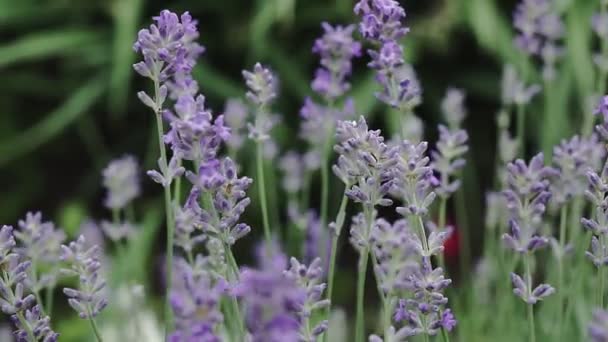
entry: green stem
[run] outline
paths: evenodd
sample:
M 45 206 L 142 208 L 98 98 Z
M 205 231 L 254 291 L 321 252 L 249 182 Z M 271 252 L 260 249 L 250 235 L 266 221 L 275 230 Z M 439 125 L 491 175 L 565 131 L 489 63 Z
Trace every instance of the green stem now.
M 52 316 L 53 303 L 54 299 L 54 289 L 55 287 L 56 286 L 52 285 L 46 288 L 46 298 L 45 305 L 46 311 L 49 316 Z
M 268 216 L 267 207 L 267 203 L 265 189 L 264 169 L 263 150 L 262 142 L 258 141 L 256 144 L 256 153 L 257 175 L 259 183 L 258 190 L 261 208 L 263 221 L 264 232 L 267 248 L 270 248 L 271 242 L 271 236 Z
M 566 236 L 567 216 L 567 205 L 563 205 L 561 209 L 560 218 L 560 234 L 559 238 L 560 244 L 560 253 L 558 261 L 558 322 L 557 320 L 558 326 L 557 331 L 558 337 L 558 341 L 561 341 L 562 332 L 564 316 L 564 308 L 565 294 L 566 290 L 564 282 L 564 274 L 563 270 L 564 266 L 564 256 L 563 252 L 565 247 Z
M 171 289 L 172 278 L 173 258 L 174 221 L 173 210 L 171 200 L 171 189 L 167 185 L 164 189 L 164 197 L 166 216 L 167 231 L 166 252 L 166 286 L 165 305 L 164 309 L 166 324 L 165 338 L 173 329 L 173 315 L 169 296 Z M 168 166 L 167 161 L 167 154 L 165 145 L 163 139 L 164 131 L 161 111 L 160 94 L 160 85 L 158 79 L 154 79 L 154 85 L 156 108 L 155 116 L 156 118 L 157 134 L 162 167 L 166 170 Z
M 236 320 L 236 324 L 238 331 L 238 338 L 245 338 L 245 328 L 244 323 L 239 305 L 235 297 L 231 296 L 231 304 L 234 315 L 234 319 Z M 231 249 L 227 244 L 224 244 L 224 251 L 227 256 L 229 264 L 235 280 L 239 280 L 239 270 L 238 265 L 235 259 Z
M 26 333 L 28 337 L 29 341 L 36 341 L 35 335 L 34 334 L 29 324 L 25 319 L 22 312 L 17 312 L 16 315 L 21 325 L 21 326 Z
M 519 153 L 519 157 L 525 158 L 525 104 L 517 104 L 517 141 Z
M 533 304 L 527 304 L 527 311 L 529 327 L 529 342 L 536 342 L 535 332 L 534 311 Z M 528 292 L 532 291 L 532 276 L 530 266 L 530 259 L 531 257 L 529 253 L 527 253 L 524 258 L 525 268 L 526 272 L 527 284 Z
M 599 278 L 598 299 L 599 307 L 603 309 L 604 307 L 604 303 L 605 283 L 605 276 L 606 278 L 605 271 L 605 266 L 601 264 L 599 271 Z M 603 239 L 603 236 L 599 238 Z M 604 246 L 603 244 L 602 242 L 602 246 Z
M 364 312 L 364 294 L 366 277 L 366 273 L 369 254 L 369 248 L 364 248 L 360 253 L 358 268 L 357 292 L 356 307 L 356 329 L 355 342 L 364 342 L 365 327 Z
M 446 225 L 447 198 L 443 197 L 440 198 L 439 208 L 438 227 L 440 230 L 444 230 Z M 438 258 L 439 265 L 446 273 L 447 271 L 445 264 L 445 258 L 443 253 L 437 254 Z
M 103 338 L 102 338 L 95 321 L 91 314 L 89 312 L 89 321 L 92 329 L 98 342 L 103 342 Z
M 329 146 L 332 140 L 330 137 L 326 137 L 326 140 L 323 146 L 323 158 L 321 168 L 321 198 L 320 219 L 320 223 L 321 229 L 326 229 L 327 218 L 328 204 L 329 180 Z
M 331 301 L 327 308 L 328 319 L 331 312 L 331 305 L 333 301 L 332 297 L 333 293 L 334 278 L 337 255 L 338 242 L 342 227 L 344 223 L 346 207 L 348 202 L 348 197 L 344 194 L 339 209 L 336 220 L 335 228 L 332 235 L 332 241 L 330 259 L 328 278 L 327 298 Z M 324 334 L 324 341 L 327 341 L 327 334 Z

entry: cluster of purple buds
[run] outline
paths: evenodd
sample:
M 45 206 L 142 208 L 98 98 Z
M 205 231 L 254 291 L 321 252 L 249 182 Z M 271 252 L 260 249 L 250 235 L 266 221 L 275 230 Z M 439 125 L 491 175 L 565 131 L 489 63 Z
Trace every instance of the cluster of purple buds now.
M 331 136 L 338 121 L 345 120 L 353 117 L 355 113 L 354 103 L 351 98 L 346 100 L 342 108 L 324 106 L 314 102 L 311 98 L 306 98 L 304 104 L 300 110 L 301 124 L 299 136 L 310 144 L 312 152 L 318 155 L 322 155 L 325 143 Z M 311 163 L 307 162 L 307 169 L 315 169 Z
M 296 285 L 296 281 L 276 270 L 285 270 L 287 266 L 287 259 L 280 251 L 263 248 L 258 254 L 260 269 L 244 268 L 241 272 L 239 282 L 233 290 L 236 296 L 242 300 L 245 308 L 245 323 L 250 334 L 252 342 L 297 342 L 301 341 L 300 332 L 302 328 L 300 312 L 307 298 L 307 290 Z
M 141 75 L 157 82 L 164 82 L 176 75 L 189 74 L 194 66 L 198 57 L 204 52 L 204 48 L 194 41 L 200 36 L 196 27 L 197 21 L 193 20 L 188 11 L 179 16 L 167 10 L 163 10 L 159 16 L 153 18 L 156 23 L 151 25 L 149 29 L 142 29 L 138 34 L 138 38 L 133 47 L 135 51 L 143 55 L 144 60 L 134 65 L 134 70 Z
M 31 262 L 21 256 L 16 250 L 17 244 L 13 235 L 13 228 L 10 226 L 3 226 L 0 230 L 0 264 L 3 270 L 3 275 L 0 279 L 0 309 L 6 314 L 11 315 L 11 318 L 17 329 L 14 333 L 18 341 L 22 342 L 33 341 L 41 341 L 56 342 L 59 335 L 51 330 L 49 317 L 42 314 L 40 308 L 36 303 L 34 295 L 25 293 L 26 287 L 26 281 L 28 277 L 28 270 L 31 266 Z
M 320 61 L 321 67 L 317 69 L 314 79 L 311 86 L 314 91 L 325 98 L 329 102 L 333 101 L 343 96 L 351 87 L 346 78 L 352 73 L 352 58 L 361 56 L 361 44 L 353 39 L 352 35 L 355 28 L 355 25 L 342 26 L 338 25 L 334 27 L 325 22 L 321 24 L 325 33 L 315 41 L 312 51 L 320 56 Z
M 38 212 L 34 213 L 28 212 L 24 220 L 19 220 L 18 224 L 19 228 L 13 232 L 14 237 L 20 245 L 14 249 L 23 258 L 30 261 L 34 267 L 29 268 L 29 275 L 27 281 L 29 287 L 35 291 L 38 291 L 46 287 L 52 287 L 56 283 L 58 276 L 58 271 L 57 266 L 60 255 L 61 245 L 64 241 L 66 237 L 64 231 L 60 229 L 56 229 L 52 222 L 42 222 L 42 213 Z M 40 266 L 48 266 L 49 270 L 43 274 L 34 273 Z
M 554 147 L 553 156 L 553 162 L 554 166 L 559 172 L 559 176 L 552 181 L 551 190 L 555 202 L 560 206 L 568 202 L 573 198 L 583 195 L 587 182 L 587 170 L 598 170 L 601 166 L 601 162 L 604 157 L 605 152 L 603 147 L 596 135 L 592 135 L 588 138 L 582 138 L 577 135 L 568 140 L 564 140 L 558 145 Z
M 594 115 L 602 115 L 603 122 L 595 126 L 597 132 L 602 138 L 604 141 L 608 141 L 608 95 L 606 95 L 601 97 L 594 111 Z
M 199 269 L 180 259 L 176 264 L 174 284 L 171 288 L 170 300 L 175 319 L 176 331 L 171 334 L 169 338 L 170 342 L 195 341 L 220 342 L 221 338 L 216 335 L 217 328 L 223 321 L 223 316 L 220 309 L 220 300 L 228 291 L 226 282 L 222 278 L 216 279 L 203 269 Z
M 594 32 L 598 37 L 600 41 L 604 42 L 605 45 L 608 40 L 608 13 L 603 12 L 594 14 L 591 20 L 591 25 Z M 600 53 L 596 53 L 593 57 L 594 62 L 600 70 L 600 71 L 605 73 L 608 72 L 608 55 L 607 57 L 603 51 Z
M 399 41 L 410 30 L 401 23 L 406 17 L 404 9 L 395 0 L 360 0 L 353 10 L 361 19 L 359 26 L 359 30 L 363 37 L 376 45 L 378 50 L 368 49 L 371 60 L 368 66 L 377 71 L 376 80 L 384 90 L 376 94 L 378 99 L 395 108 L 408 112 L 420 102 L 420 88 L 412 79 L 411 68 L 405 64 L 403 57 L 403 50 Z
M 457 322 L 450 309 L 445 308 L 448 298 L 443 295 L 442 291 L 451 284 L 451 280 L 444 277 L 442 268 L 433 268 L 429 257 L 423 257 L 421 264 L 418 270 L 410 275 L 409 280 L 409 290 L 413 292 L 413 297 L 409 299 L 400 299 L 394 314 L 393 318 L 395 322 L 404 324 L 405 334 L 411 336 L 423 334 L 430 335 L 436 335 L 442 328 L 449 332 L 454 328 Z
M 304 182 L 304 174 L 306 169 L 304 163 L 303 156 L 297 152 L 293 151 L 289 151 L 282 156 L 279 161 L 278 168 L 283 172 L 282 182 L 282 186 L 288 195 L 295 195 L 303 188 Z
M 458 128 L 451 129 L 442 125 L 438 125 L 439 135 L 439 139 L 436 146 L 437 150 L 431 152 L 432 161 L 431 166 L 440 176 L 440 184 L 435 191 L 441 198 L 447 198 L 457 190 L 460 186 L 460 180 L 450 181 L 450 178 L 456 175 L 465 166 L 466 160 L 462 157 L 468 152 L 467 140 L 468 142 L 468 135 L 466 131 Z
M 443 116 L 449 127 L 453 129 L 462 127 L 462 123 L 466 117 L 467 113 L 464 103 L 465 99 L 465 94 L 463 90 L 456 88 L 448 88 L 446 94 L 443 99 L 441 103 L 441 109 Z
M 509 233 L 503 235 L 503 240 L 508 248 L 522 254 L 532 252 L 547 245 L 549 240 L 545 237 L 538 235 L 538 231 L 541 224 L 543 215 L 546 210 L 546 206 L 551 196 L 549 179 L 559 174 L 555 169 L 543 165 L 544 156 L 540 153 L 533 157 L 528 165 L 520 159 L 508 164 L 507 189 L 503 191 L 510 214 L 509 224 L 510 228 Z
M 80 318 L 85 319 L 92 319 L 98 315 L 108 304 L 104 291 L 106 283 L 101 274 L 101 263 L 99 259 L 99 247 L 96 245 L 89 247 L 86 242 L 85 238 L 81 235 L 76 241 L 72 241 L 68 246 L 62 244 L 61 260 L 66 263 L 68 268 L 61 269 L 64 274 L 70 276 L 78 276 L 79 281 L 79 285 L 78 289 L 66 288 L 63 289 L 64 294 L 69 298 L 68 302 L 73 309 L 78 313 Z
M 246 94 L 247 99 L 257 108 L 255 115 L 254 124 L 248 123 L 249 137 L 256 141 L 261 141 L 269 139 L 269 134 L 275 123 L 267 109 L 277 96 L 278 81 L 276 77 L 270 69 L 263 67 L 260 63 L 256 63 L 252 71 L 244 70 L 242 73 L 247 85 L 248 90 Z
M 194 184 L 193 192 L 209 196 L 206 208 L 200 211 L 200 218 L 203 231 L 217 237 L 224 243 L 231 246 L 239 239 L 249 233 L 250 227 L 243 223 L 238 222 L 246 207 L 251 203 L 245 192 L 253 181 L 247 177 L 238 178 L 236 164 L 229 157 L 221 160 L 215 159 L 200 167 L 197 174 L 189 172 L 185 176 Z M 194 205 L 196 200 L 189 201 Z
M 103 179 L 103 185 L 106 189 L 107 193 L 104 203 L 106 207 L 112 210 L 118 210 L 123 209 L 129 205 L 134 199 L 140 195 L 141 191 L 140 178 L 139 174 L 140 170 L 137 160 L 133 156 L 128 155 L 111 161 L 102 173 Z
M 520 105 L 525 105 L 529 104 L 533 97 L 542 91 L 539 84 L 533 84 L 529 86 L 526 86 L 525 81 L 520 79 L 515 68 L 511 65 L 506 65 L 504 69 L 501 84 L 503 106 Z
M 392 191 L 395 195 L 402 199 L 403 206 L 396 209 L 401 215 L 406 216 L 413 215 L 422 217 L 428 214 L 429 208 L 436 196 L 433 190 L 439 183 L 433 174 L 432 168 L 429 164 L 430 160 L 426 153 L 428 145 L 426 142 L 415 144 L 408 141 L 403 141 L 398 147 L 396 171 L 394 169 L 395 179 Z
M 606 245 L 606 237 L 608 234 L 608 201 L 606 197 L 608 193 L 608 166 L 605 164 L 600 175 L 590 170 L 587 173 L 587 178 L 590 186 L 585 195 L 595 207 L 595 219 L 582 218 L 581 221 L 583 227 L 591 231 L 593 235 L 591 242 L 591 250 L 585 253 L 597 268 L 608 265 L 608 248 Z
M 518 32 L 515 42 L 516 46 L 527 54 L 540 57 L 544 63 L 543 70 L 543 77 L 547 80 L 552 80 L 555 76 L 555 64 L 560 56 L 563 54 L 563 48 L 559 46 L 557 42 L 563 37 L 565 32 L 564 25 L 559 15 L 554 8 L 550 0 L 522 0 L 514 12 L 514 25 Z
M 201 234 L 204 223 L 204 219 L 208 220 L 208 216 L 203 212 L 198 203 L 200 194 L 200 190 L 196 189 L 191 191 L 183 207 L 176 205 L 174 213 L 175 217 L 175 235 L 174 244 L 183 249 L 188 255 L 201 243 L 205 241 L 207 235 Z
M 290 268 L 284 272 L 284 276 L 295 282 L 299 288 L 304 289 L 306 293 L 306 298 L 302 304 L 297 310 L 304 325 L 309 324 L 311 316 L 313 312 L 328 307 L 330 303 L 329 299 L 323 299 L 323 292 L 325 291 L 326 285 L 322 280 L 324 273 L 322 266 L 322 262 L 320 258 L 315 258 L 309 266 L 302 264 L 296 259 L 292 257 L 290 260 Z M 328 327 L 328 320 L 323 320 L 312 327 L 303 326 L 301 329 L 301 335 L 302 341 L 311 342 L 316 341 L 318 337 L 326 331 Z
M 413 240 L 418 238 L 410 230 L 408 223 L 405 219 L 398 220 L 392 224 L 381 218 L 375 221 L 370 233 L 371 251 L 375 257 L 374 272 L 380 287 L 384 293 L 389 298 L 406 289 L 409 275 L 413 273 L 418 267 L 418 262 L 416 256 L 419 255 L 414 245 Z
M 337 143 L 333 149 L 339 154 L 337 162 L 333 167 L 333 171 L 347 186 L 346 195 L 355 202 L 371 207 L 378 205 L 383 206 L 389 206 L 393 203 L 387 196 L 392 186 L 393 180 L 393 168 L 395 164 L 395 149 L 386 145 L 379 130 L 369 130 L 365 118 L 361 117 L 358 121 L 339 121 L 336 131 Z
M 165 117 L 169 119 L 171 128 L 164 138 L 165 143 L 170 145 L 175 155 L 177 155 L 182 159 L 195 161 L 202 164 L 216 157 L 218 149 L 223 141 L 227 140 L 230 136 L 230 129 L 224 125 L 224 117 L 221 115 L 213 119 L 211 112 L 205 106 L 205 97 L 199 94 L 196 98 L 190 95 L 184 95 L 177 100 L 174 107 L 174 112 L 167 110 L 164 113 Z
M 534 288 L 532 288 L 532 280 L 529 278 L 527 283 L 518 275 L 514 273 L 511 273 L 511 281 L 513 285 L 513 293 L 524 301 L 528 304 L 533 305 L 545 298 L 553 294 L 555 290 L 551 285 L 547 284 L 540 284 Z
M 593 319 L 589 324 L 587 328 L 588 334 L 591 342 L 603 342 L 608 341 L 608 312 L 602 309 L 596 309 L 593 313 Z
M 155 182 L 162 185 L 164 187 L 168 187 L 172 184 L 173 180 L 182 176 L 185 172 L 185 168 L 181 166 L 181 156 L 178 152 L 172 156 L 166 168 L 161 159 L 158 160 L 159 171 L 153 170 L 147 171 L 147 175 Z

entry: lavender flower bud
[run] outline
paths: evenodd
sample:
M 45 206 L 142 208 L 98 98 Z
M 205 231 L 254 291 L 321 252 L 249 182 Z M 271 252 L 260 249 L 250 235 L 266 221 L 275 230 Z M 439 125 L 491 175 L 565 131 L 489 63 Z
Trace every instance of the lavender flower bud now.
M 462 126 L 462 123 L 466 116 L 466 109 L 464 106 L 465 94 L 463 90 L 456 88 L 448 88 L 446 94 L 443 99 L 441 103 L 441 108 L 444 118 L 448 124 L 449 128 L 458 128 Z
M 593 317 L 587 328 L 588 333 L 590 338 L 590 341 L 595 342 L 603 342 L 608 341 L 608 312 L 602 309 L 596 309 L 593 313 Z
M 406 18 L 406 13 L 396 0 L 360 0 L 354 7 L 354 13 L 361 17 L 361 21 L 359 25 L 359 31 L 364 38 L 379 43 L 389 41 L 396 41 L 407 34 L 409 28 L 402 26 L 402 20 Z
M 465 165 L 466 161 L 462 158 L 468 150 L 467 142 L 469 137 L 466 131 L 458 129 L 451 130 L 442 125 L 439 125 L 439 140 L 437 143 L 437 151 L 431 152 L 432 162 L 431 167 L 440 174 L 441 180 L 440 186 L 436 190 L 437 194 L 443 198 L 447 198 L 459 188 L 460 184 L 460 180 L 450 181 L 450 177 L 455 176 Z
M 392 188 L 393 193 L 401 198 L 404 206 L 396 209 L 401 215 L 410 215 L 423 216 L 428 213 L 428 209 L 434 200 L 436 194 L 431 190 L 437 185 L 437 181 L 433 175 L 432 169 L 429 165 L 430 158 L 425 155 L 428 145 L 425 141 L 414 145 L 408 141 L 403 141 L 399 147 L 395 177 L 395 181 Z
M 107 191 L 107 196 L 104 203 L 107 208 L 112 209 L 123 209 L 134 199 L 139 196 L 141 191 L 140 187 L 139 170 L 139 166 L 136 159 L 132 156 L 127 155 L 123 157 L 112 161 L 103 171 L 103 184 Z

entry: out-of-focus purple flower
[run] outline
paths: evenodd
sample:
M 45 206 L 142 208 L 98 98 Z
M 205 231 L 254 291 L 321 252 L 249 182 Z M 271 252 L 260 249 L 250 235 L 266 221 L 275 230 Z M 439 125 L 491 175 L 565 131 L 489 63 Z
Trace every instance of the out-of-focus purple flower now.
M 462 89 L 454 88 L 447 88 L 446 94 L 443 99 L 441 103 L 441 110 L 444 118 L 448 124 L 449 127 L 453 129 L 456 128 L 460 128 L 466 116 L 466 109 L 464 104 L 465 98 L 465 94 Z
M 172 286 L 170 296 L 171 306 L 175 316 L 176 331 L 171 334 L 170 341 L 180 342 L 193 341 L 220 342 L 221 338 L 214 334 L 217 325 L 223 323 L 223 316 L 220 309 L 220 300 L 227 291 L 227 284 L 221 279 L 215 280 L 206 270 L 195 270 L 192 266 L 183 260 L 176 264 L 176 278 L 180 279 L 176 282 L 176 286 Z
M 587 171 L 599 169 L 605 154 L 605 150 L 595 134 L 587 138 L 582 138 L 577 135 L 568 140 L 564 140 L 558 145 L 554 147 L 553 156 L 553 162 L 554 166 L 559 172 L 559 176 L 552 181 L 551 187 L 552 197 L 558 205 L 563 205 L 574 197 L 582 195 L 586 189 L 587 179 Z
M 177 206 L 176 204 L 175 213 L 175 236 L 174 243 L 181 248 L 187 253 L 191 253 L 195 247 L 204 241 L 206 236 L 202 234 L 196 234 L 197 231 L 202 232 L 203 225 L 205 220 L 209 220 L 206 214 L 203 212 L 198 203 L 200 192 L 200 190 L 193 190 L 190 194 L 183 207 Z
M 457 190 L 460 186 L 460 180 L 451 181 L 450 178 L 456 175 L 465 165 L 467 161 L 462 157 L 468 152 L 468 135 L 465 130 L 456 128 L 450 129 L 443 125 L 439 125 L 439 140 L 436 145 L 437 150 L 431 152 L 432 161 L 431 166 L 434 170 L 440 174 L 440 184 L 435 191 L 440 197 L 447 198 Z
M 245 140 L 246 134 L 244 131 L 246 124 L 249 111 L 246 105 L 239 99 L 228 99 L 225 104 L 223 113 L 226 124 L 230 129 L 230 137 L 226 140 L 226 144 L 231 148 L 237 150 L 242 146 Z
M 304 175 L 305 169 L 302 155 L 294 151 L 289 151 L 280 158 L 278 167 L 283 172 L 282 185 L 284 190 L 289 194 L 296 194 L 302 189 L 304 181 Z
M 245 177 L 238 177 L 235 163 L 229 158 L 225 158 L 220 161 L 216 160 L 200 167 L 197 175 L 189 171 L 186 176 L 195 186 L 192 191 L 195 192 L 195 198 L 200 194 L 210 193 L 211 204 L 212 208 L 206 208 L 201 211 L 201 217 L 202 229 L 209 233 L 216 234 L 221 241 L 229 245 L 233 245 L 236 241 L 245 235 L 250 232 L 250 227 L 243 223 L 238 223 L 240 217 L 251 200 L 246 196 L 246 191 L 252 182 L 251 178 Z
M 365 118 L 361 117 L 358 121 L 339 121 L 336 131 L 336 139 L 338 143 L 333 149 L 339 154 L 338 162 L 333 167 L 333 171 L 347 186 L 346 194 L 352 200 L 372 207 L 377 205 L 386 206 L 391 205 L 392 201 L 387 196 L 392 185 L 393 173 L 392 169 L 395 164 L 394 149 L 386 145 L 379 130 L 369 130 Z
M 222 141 L 228 140 L 230 133 L 229 128 L 224 125 L 224 117 L 221 115 L 213 119 L 211 111 L 206 108 L 205 103 L 205 97 L 199 94 L 196 98 L 189 96 L 183 96 L 178 99 L 174 107 L 173 112 L 167 110 L 164 114 L 170 121 L 171 129 L 164 137 L 165 143 L 170 144 L 174 154 L 178 154 L 180 158 L 196 161 L 202 163 L 215 157 Z
M 137 160 L 133 156 L 127 155 L 111 161 L 102 173 L 103 177 L 103 184 L 107 192 L 104 204 L 107 208 L 114 210 L 124 209 L 134 199 L 139 196 L 141 191 L 139 174 L 140 170 Z
M 99 249 L 97 246 L 87 247 L 85 238 L 81 235 L 76 241 L 72 241 L 68 246 L 62 244 L 61 260 L 66 263 L 68 268 L 61 269 L 64 274 L 72 276 L 78 276 L 79 282 L 78 289 L 68 288 L 63 289 L 64 294 L 69 298 L 68 302 L 73 309 L 78 313 L 80 318 L 85 319 L 91 319 L 99 314 L 108 304 L 104 290 L 106 283 L 100 274 L 101 264 L 99 260 Z
M 275 123 L 274 119 L 270 115 L 268 108 L 277 95 L 278 85 L 278 80 L 271 70 L 261 65 L 260 63 L 256 63 L 252 71 L 244 70 L 242 73 L 247 85 L 248 90 L 246 94 L 247 99 L 257 108 L 255 115 L 254 123 L 248 123 L 249 137 L 256 141 L 262 141 L 268 139 L 271 130 Z
M 511 65 L 505 65 L 503 72 L 501 87 L 502 91 L 502 99 L 503 105 L 509 106 L 510 105 L 527 105 L 531 101 L 533 97 L 541 91 L 540 85 L 535 84 L 528 86 L 520 79 L 515 68 Z
M 528 165 L 523 160 L 519 159 L 508 165 L 507 183 L 508 187 L 503 193 L 506 199 L 510 215 L 509 225 L 510 229 L 509 233 L 503 235 L 503 240 L 508 248 L 521 253 L 528 253 L 548 245 L 548 239 L 537 234 L 542 221 L 542 216 L 546 209 L 546 205 L 551 196 L 549 178 L 559 175 L 555 169 L 544 166 L 544 160 L 542 152 L 533 157 Z
M 563 37 L 565 31 L 563 22 L 558 14 L 553 7 L 550 1 L 546 0 L 522 0 L 514 12 L 514 25 L 518 32 L 515 42 L 516 46 L 527 54 L 540 56 L 545 64 L 543 74 L 547 80 L 553 79 L 554 73 L 554 66 L 558 58 L 563 54 L 562 48 L 557 45 L 557 41 Z
M 135 51 L 143 55 L 144 60 L 134 65 L 134 70 L 144 77 L 163 82 L 178 73 L 190 73 L 198 57 L 204 52 L 204 48 L 194 41 L 200 36 L 197 29 L 197 21 L 192 19 L 189 13 L 185 11 L 181 16 L 164 9 L 159 16 L 153 18 L 155 22 L 149 29 L 142 29 L 138 34 L 138 38 L 133 47 Z
M 412 240 L 414 238 L 406 220 L 399 220 L 392 224 L 381 218 L 375 221 L 370 233 L 371 250 L 374 255 L 377 262 L 373 265 L 375 273 L 378 278 L 379 285 L 383 292 L 389 297 L 407 288 L 408 277 L 417 269 L 418 265 L 416 256 L 418 255 Z
M 337 121 L 344 120 L 353 117 L 355 112 L 354 103 L 351 99 L 347 99 L 342 108 L 338 108 L 334 107 L 330 108 L 316 103 L 310 98 L 306 98 L 304 104 L 300 110 L 301 123 L 299 136 L 310 144 L 313 150 L 320 156 L 323 154 L 323 150 L 326 140 L 330 138 L 334 131 Z
M 591 26 L 594 32 L 598 37 L 602 41 L 608 41 L 608 14 L 604 13 L 597 13 L 592 16 L 591 22 Z M 601 52 L 594 54 L 593 59 L 595 63 L 602 72 L 608 72 L 608 57 L 603 54 L 605 53 Z
M 594 110 L 594 115 L 602 114 L 604 118 L 604 122 L 608 122 L 608 95 L 604 95 L 606 96 L 602 96 Z
M 296 259 L 292 257 L 290 260 L 290 268 L 283 273 L 285 277 L 295 282 L 299 288 L 304 290 L 306 294 L 306 298 L 299 309 L 297 307 L 297 312 L 304 324 L 309 324 L 312 312 L 326 308 L 330 303 L 329 299 L 323 299 L 323 292 L 325 291 L 326 285 L 322 280 L 324 273 L 322 266 L 322 262 L 320 258 L 315 258 L 309 266 L 302 264 Z M 322 334 L 327 330 L 328 322 L 329 321 L 325 320 L 318 323 L 313 327 L 305 326 L 301 327 L 301 336 L 304 341 L 309 341 L 314 342 Z
M 407 338 L 413 335 L 413 334 L 409 327 L 404 327 L 398 330 L 396 330 L 394 326 L 390 326 L 384 333 L 383 337 L 373 334 L 369 336 L 369 342 L 407 342 Z
M 408 141 L 403 141 L 399 146 L 397 157 L 397 167 L 393 172 L 395 177 L 392 192 L 403 200 L 403 206 L 396 209 L 396 211 L 405 216 L 411 215 L 424 216 L 428 213 L 428 209 L 434 200 L 436 195 L 433 189 L 438 183 L 429 164 L 430 159 L 426 154 L 428 145 L 425 141 L 414 145 Z
M 306 290 L 298 286 L 295 280 L 285 276 L 280 270 L 285 270 L 287 266 L 287 258 L 279 251 L 262 248 L 258 254 L 260 266 L 260 270 L 246 268 L 241 271 L 240 280 L 233 290 L 235 295 L 243 301 L 245 308 L 245 323 L 250 334 L 252 342 L 300 342 L 301 322 L 299 312 L 302 308 L 307 298 Z
M 608 312 L 602 309 L 596 309 L 593 313 L 592 321 L 588 325 L 587 330 L 589 335 L 590 341 L 595 342 L 604 342 L 608 341 Z
M 605 267 L 608 263 L 608 250 L 605 237 L 608 233 L 608 204 L 606 198 L 608 191 L 608 163 L 602 167 L 601 175 L 591 170 L 588 170 L 587 177 L 589 184 L 589 188 L 584 194 L 595 207 L 595 218 L 590 219 L 586 218 L 581 218 L 581 223 L 584 228 L 592 232 L 593 236 L 591 242 L 590 251 L 586 251 L 586 256 L 593 262 L 596 267 Z
M 119 222 L 116 223 L 107 221 L 102 221 L 100 225 L 102 230 L 107 237 L 114 242 L 119 242 L 124 239 L 129 239 L 133 237 L 136 233 L 137 227 L 131 223 L 127 221 Z
M 351 73 L 352 69 L 352 58 L 361 56 L 361 44 L 352 38 L 352 34 L 355 28 L 355 25 L 342 26 L 338 25 L 334 27 L 325 22 L 321 24 L 324 31 L 322 36 L 315 41 L 312 51 L 320 56 L 320 62 L 321 66 L 316 72 L 315 77 L 312 83 L 312 89 L 330 101 L 332 101 L 342 96 L 350 89 L 350 85 L 346 79 Z
M 406 14 L 404 10 L 397 1 L 391 0 L 361 0 L 354 6 L 354 11 L 361 19 L 359 26 L 359 31 L 364 38 L 372 41 L 378 43 L 389 41 L 396 41 L 406 35 L 409 30 L 409 28 L 403 26 L 402 22 L 405 18 Z

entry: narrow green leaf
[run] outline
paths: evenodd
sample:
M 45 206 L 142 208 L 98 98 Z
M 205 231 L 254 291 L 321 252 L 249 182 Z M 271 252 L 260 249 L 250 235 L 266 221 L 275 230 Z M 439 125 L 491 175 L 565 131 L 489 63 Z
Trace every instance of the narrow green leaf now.
M 35 149 L 56 136 L 72 123 L 81 115 L 85 113 L 101 95 L 103 92 L 105 84 L 100 77 L 96 77 L 88 82 L 80 88 L 74 91 L 73 95 L 63 104 L 59 108 L 45 116 L 41 121 L 16 136 L 10 137 L 0 142 L 0 166 L 1 166 Z
M 5 67 L 13 63 L 29 61 L 64 55 L 68 52 L 101 39 L 101 35 L 92 31 L 80 30 L 58 30 L 38 33 L 26 36 L 10 43 L 0 46 L 0 68 Z
M 244 92 L 242 87 L 237 83 L 231 79 L 223 75 L 217 71 L 211 66 L 202 61 L 197 63 L 197 64 L 193 71 L 193 75 L 203 90 L 204 94 L 212 94 L 219 97 L 226 98 L 241 96 Z

